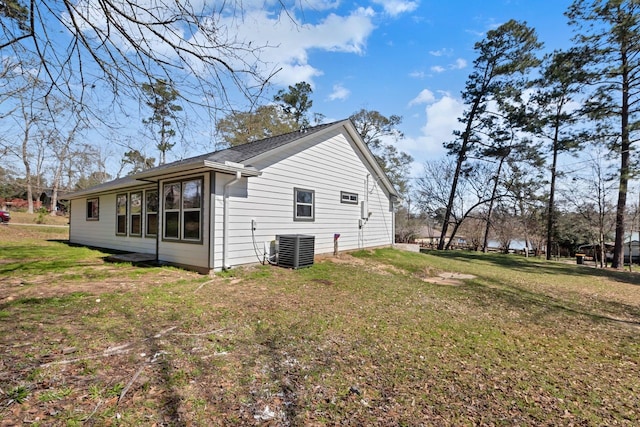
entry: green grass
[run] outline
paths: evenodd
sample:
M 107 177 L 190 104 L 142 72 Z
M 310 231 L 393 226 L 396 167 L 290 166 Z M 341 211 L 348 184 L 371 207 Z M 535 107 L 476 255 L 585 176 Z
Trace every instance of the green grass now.
M 74 248 L 61 241 L 48 241 L 28 240 L 17 244 L 13 242 L 2 242 L 2 248 L 4 261 L 0 266 L 0 276 L 8 277 L 12 275 L 27 276 L 31 273 L 62 273 L 81 264 L 93 263 L 94 265 L 98 262 L 96 258 L 102 254 L 97 251 L 86 248 Z
M 49 390 L 42 392 L 38 397 L 39 402 L 47 403 L 63 399 L 71 394 L 73 390 L 65 387 L 65 388 Z
M 640 327 L 640 282 L 638 275 L 512 256 L 458 252 L 410 253 L 386 249 L 342 255 L 342 262 L 325 261 L 297 271 L 266 266 L 232 270 L 213 279 L 174 269 L 137 269 L 127 265 L 103 265 L 101 253 L 42 240 L 31 254 L 16 244 L 12 260 L 20 266 L 2 273 L 11 280 L 27 280 L 33 284 L 18 287 L 14 299 L 0 301 L 0 340 L 6 379 L 0 399 L 0 417 L 19 422 L 35 412 L 46 414 L 42 424 L 62 425 L 78 423 L 142 425 L 156 424 L 253 425 L 268 421 L 277 425 L 637 425 L 640 421 L 640 344 L 636 336 Z M 472 274 L 476 277 L 453 285 L 426 282 L 432 276 L 445 271 Z M 21 267 L 49 259 L 41 271 Z M 82 266 L 59 268 L 66 259 L 76 259 Z M 56 277 L 58 293 L 49 295 L 50 277 Z M 120 353 L 104 352 L 120 348 Z

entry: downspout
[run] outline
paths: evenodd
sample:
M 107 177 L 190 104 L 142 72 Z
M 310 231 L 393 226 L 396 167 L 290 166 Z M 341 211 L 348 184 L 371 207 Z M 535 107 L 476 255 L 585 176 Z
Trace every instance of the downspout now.
M 161 196 L 160 179 L 155 183 L 157 184 L 156 189 L 158 196 L 158 205 L 156 209 L 158 217 L 156 223 L 156 230 L 155 253 L 155 263 L 159 265 L 159 253 L 161 234 L 161 224 L 164 224 L 164 221 L 160 219 L 164 217 L 164 205 L 160 202 L 164 199 Z M 146 214 L 146 200 L 145 202 L 145 216 Z M 162 205 L 162 216 L 160 210 Z
M 223 245 L 222 262 L 222 266 L 223 270 L 227 270 L 231 267 L 227 263 L 227 258 L 229 235 L 228 237 L 229 231 L 228 221 L 229 213 L 229 191 L 230 187 L 237 183 L 242 178 L 241 171 L 236 171 L 236 175 L 235 178 L 224 185 L 223 196 L 224 201 L 223 210 Z

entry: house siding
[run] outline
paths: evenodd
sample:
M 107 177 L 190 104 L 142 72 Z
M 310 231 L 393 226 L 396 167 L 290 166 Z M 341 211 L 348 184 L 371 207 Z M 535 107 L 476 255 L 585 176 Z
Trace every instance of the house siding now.
M 185 163 L 190 169 L 178 164 L 166 170 L 158 168 L 154 173 L 104 184 L 96 189 L 80 192 L 72 199 L 70 239 L 71 243 L 158 255 L 158 260 L 194 268 L 200 271 L 220 270 L 224 267 L 260 262 L 278 235 L 289 234 L 314 235 L 316 254 L 332 253 L 334 249 L 334 234 L 340 234 L 339 251 L 392 245 L 394 238 L 393 208 L 386 178 L 377 176 L 378 167 L 370 163 L 371 157 L 350 124 L 346 122 L 316 132 L 285 135 L 286 141 L 265 141 L 274 145 L 267 149 L 253 149 L 248 145 L 242 158 L 245 166 L 224 163 L 224 159 L 235 152 L 211 155 L 209 165 L 199 157 Z M 201 240 L 196 242 L 163 239 L 164 210 L 163 189 L 166 183 L 196 179 L 202 179 Z M 157 188 L 159 192 L 158 219 L 161 229 L 157 238 L 116 236 L 116 194 Z M 314 191 L 314 221 L 294 221 L 294 192 L 296 188 Z M 100 221 L 86 221 L 87 198 L 100 197 Z M 224 224 L 225 186 L 236 177 L 235 173 L 247 174 L 228 188 L 228 223 Z M 358 195 L 358 204 L 342 203 L 341 191 Z M 361 220 L 361 203 L 366 202 L 371 216 Z M 157 184 L 140 184 L 135 179 L 154 179 L 163 175 Z M 252 219 L 256 224 L 256 230 L 252 231 Z M 225 258 L 225 237 L 228 241 Z
M 141 236 L 116 235 L 116 194 L 120 194 L 146 190 L 155 190 L 155 187 L 139 187 L 123 190 L 116 193 L 97 194 L 89 197 L 71 200 L 70 227 L 69 243 L 95 247 L 150 254 L 155 254 L 156 248 L 156 237 L 145 237 L 144 232 Z M 99 197 L 99 220 L 86 220 L 87 200 Z M 146 217 L 143 210 L 142 219 L 142 226 L 144 231 Z
M 262 176 L 243 180 L 232 187 L 230 193 L 229 253 L 226 261 L 231 265 L 254 263 L 261 259 L 255 254 L 254 242 L 259 253 L 263 253 L 263 248 L 281 234 L 303 234 L 315 236 L 315 254 L 332 253 L 334 249 L 334 234 L 340 234 L 338 250 L 351 250 L 360 248 L 389 245 L 393 244 L 393 211 L 388 195 L 376 181 L 374 172 L 366 167 L 351 139 L 338 129 L 334 134 L 319 135 L 289 146 L 275 155 L 252 164 L 262 172 Z M 294 188 L 312 189 L 315 193 L 315 221 L 293 221 Z M 222 247 L 222 233 L 223 185 L 231 179 L 221 175 L 216 190 L 216 223 L 217 237 L 215 248 Z M 340 203 L 340 191 L 358 194 L 358 205 Z M 368 208 L 372 214 L 360 229 L 361 203 L 368 199 Z M 252 237 L 251 222 L 253 218 L 258 224 Z M 215 265 L 221 267 L 221 256 L 216 258 Z

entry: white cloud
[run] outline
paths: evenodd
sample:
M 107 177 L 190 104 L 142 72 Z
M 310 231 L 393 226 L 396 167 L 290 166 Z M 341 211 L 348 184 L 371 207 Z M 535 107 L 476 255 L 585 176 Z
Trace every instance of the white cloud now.
M 458 70 L 463 69 L 467 67 L 467 61 L 461 58 L 460 58 L 455 61 L 455 62 L 450 64 L 446 67 L 438 65 L 433 66 L 429 69 L 435 73 L 442 73 L 448 70 Z
M 426 77 L 426 74 L 422 71 L 414 71 L 409 74 L 410 77 L 413 78 L 422 79 Z
M 340 84 L 337 84 L 333 86 L 333 92 L 329 95 L 328 99 L 332 101 L 337 100 L 344 100 L 348 98 L 351 92 Z
M 411 106 L 421 104 L 427 104 L 431 103 L 435 101 L 435 98 L 434 93 L 427 89 L 423 89 L 418 96 L 409 102 L 409 106 Z
M 461 117 L 464 110 L 464 105 L 460 99 L 452 97 L 449 93 L 442 93 L 440 98 L 435 99 L 425 107 L 425 123 L 421 129 L 421 134 L 415 137 L 407 137 L 399 142 L 399 149 L 409 153 L 414 157 L 414 162 L 412 165 L 412 176 L 420 176 L 423 170 L 423 166 L 426 161 L 442 158 L 447 153 L 442 143 L 451 141 L 453 138 L 452 131 L 461 129 L 461 124 L 457 119 Z
M 265 75 L 269 75 L 275 70 L 279 70 L 271 82 L 288 86 L 304 80 L 313 85 L 313 78 L 324 73 L 309 62 L 309 51 L 314 50 L 350 53 L 360 55 L 365 52 L 367 39 L 375 29 L 373 21 L 375 13 L 372 7 L 360 7 L 341 15 L 326 11 L 336 8 L 339 2 L 335 0 L 310 0 L 305 6 L 322 15 L 320 19 L 311 23 L 304 23 L 302 17 L 305 11 L 294 7 L 287 10 L 287 16 L 283 15 L 280 2 L 273 0 L 245 0 L 241 14 L 233 13 L 232 6 L 210 19 L 210 25 L 220 29 L 217 35 L 219 43 L 226 45 L 221 48 L 213 47 L 208 39 L 200 32 L 193 33 L 188 41 L 199 47 L 203 55 L 222 58 L 234 69 L 249 69 L 258 59 L 257 70 Z M 169 62 L 178 60 L 176 53 L 164 40 L 169 40 L 176 45 L 185 45 L 184 37 L 188 37 L 188 28 L 183 27 L 181 22 L 163 29 L 161 34 L 153 34 L 148 29 L 123 21 L 129 35 L 135 39 L 146 38 L 145 47 L 163 60 Z M 105 18 L 95 0 L 80 0 L 78 8 L 87 16 L 85 20 L 105 29 Z M 205 68 L 196 58 L 186 55 L 186 60 L 193 73 L 205 73 Z M 120 48 L 129 49 L 128 42 L 122 36 L 112 35 L 110 41 Z M 204 0 L 195 0 L 192 7 L 204 7 Z M 169 20 L 172 9 L 163 10 Z M 92 30 L 86 23 L 82 29 Z M 146 4 L 152 0 L 140 0 Z M 251 49 L 246 48 L 251 42 Z
M 459 58 L 455 61 L 455 63 L 451 65 L 451 68 L 454 69 L 463 69 L 467 67 L 467 62 L 465 59 Z
M 433 51 L 429 51 L 429 54 L 433 56 L 439 57 L 444 56 L 448 56 L 452 55 L 453 52 L 452 49 L 450 49 L 444 48 L 439 50 Z
M 373 0 L 374 3 L 381 5 L 386 13 L 392 16 L 396 16 L 407 12 L 411 12 L 418 8 L 418 1 L 389 0 Z
M 291 85 L 301 81 L 305 81 L 313 85 L 312 78 L 321 75 L 322 71 L 309 64 L 308 52 L 313 49 L 329 51 L 350 53 L 360 55 L 364 53 L 367 39 L 373 31 L 375 27 L 372 21 L 374 14 L 373 10 L 369 8 L 358 8 L 346 16 L 341 16 L 331 13 L 322 20 L 315 24 L 306 24 L 288 19 L 282 19 L 272 15 L 268 11 L 256 10 L 246 14 L 242 25 L 237 25 L 237 37 L 242 40 L 255 40 L 270 46 L 262 50 L 260 58 L 264 63 L 281 69 L 271 81 L 278 84 Z

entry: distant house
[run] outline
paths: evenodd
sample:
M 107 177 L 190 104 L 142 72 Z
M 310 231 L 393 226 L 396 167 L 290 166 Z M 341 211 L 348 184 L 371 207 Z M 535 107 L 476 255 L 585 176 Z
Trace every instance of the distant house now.
M 424 246 L 437 246 L 440 240 L 441 235 L 441 231 L 429 225 L 426 225 L 421 227 L 418 231 L 414 240 L 416 244 L 417 243 Z
M 41 206 L 49 210 L 53 209 L 52 208 L 51 203 L 52 205 L 53 190 L 49 189 L 45 189 L 40 195 L 39 198 L 40 206 Z M 60 201 L 66 199 L 64 191 L 57 194 L 57 200 L 56 205 L 54 210 L 57 212 L 65 212 L 67 207 Z
M 334 238 L 338 237 L 339 251 L 392 245 L 394 236 L 394 203 L 399 196 L 349 119 L 310 128 L 167 164 L 68 195 L 70 202 L 70 243 L 153 255 L 156 260 L 208 272 L 269 259 L 273 240 L 280 235 L 314 236 L 314 253 L 329 253 L 334 251 Z
M 434 227 L 428 225 L 420 228 L 415 239 L 415 243 L 418 243 L 423 246 L 428 246 L 435 247 L 439 245 L 441 234 L 441 230 L 433 228 Z M 467 242 L 466 237 L 457 234 L 451 242 L 451 247 L 464 246 L 468 243 Z M 447 243 L 449 238 L 447 238 L 444 243 Z

